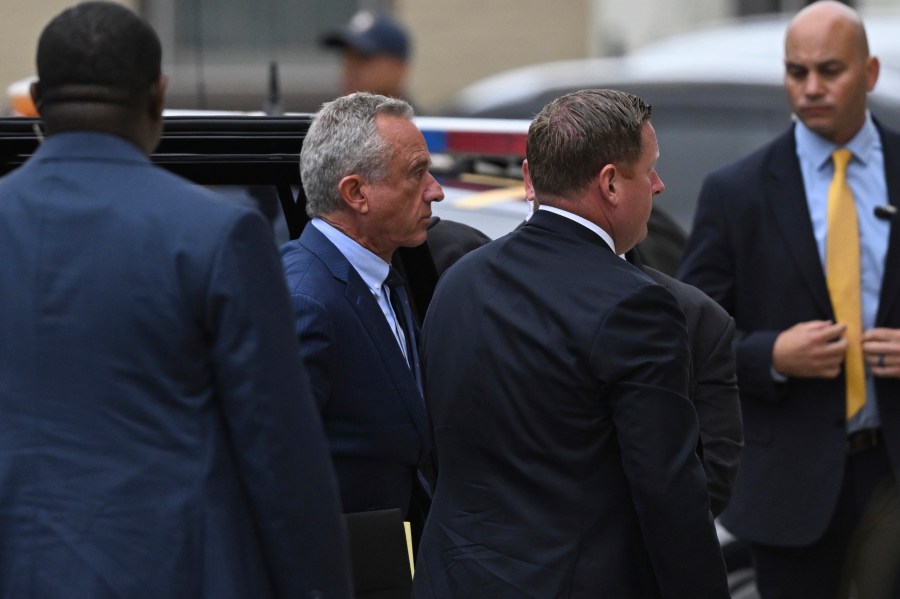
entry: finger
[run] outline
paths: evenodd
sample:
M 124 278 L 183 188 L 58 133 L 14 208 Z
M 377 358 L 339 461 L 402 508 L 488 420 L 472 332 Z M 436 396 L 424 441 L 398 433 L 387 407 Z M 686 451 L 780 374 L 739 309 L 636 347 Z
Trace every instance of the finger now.
M 875 353 L 883 350 L 889 347 L 891 345 L 887 342 L 882 340 L 870 339 L 866 339 L 864 338 L 861 343 L 864 351 L 869 352 Z
M 885 342 L 900 343 L 900 329 L 894 329 L 882 327 L 866 330 L 862 336 L 863 341 L 878 341 Z
M 898 366 L 900 366 L 900 362 L 896 356 L 887 356 L 882 354 L 875 357 L 870 364 L 870 368 L 873 375 L 878 377 L 897 376 L 898 374 Z
M 884 354 L 880 353 L 865 353 L 865 361 L 868 366 L 873 369 L 873 373 L 877 368 L 885 368 L 887 364 L 887 358 Z
M 820 329 L 826 327 L 832 326 L 835 322 L 831 320 L 815 320 L 813 321 L 808 321 L 798 324 L 797 326 L 805 327 L 811 330 Z
M 891 340 L 892 341 L 863 341 L 862 346 L 864 353 L 877 355 L 881 354 L 892 355 L 899 358 L 894 362 L 900 364 L 900 342 Z
M 822 378 L 834 379 L 842 372 L 841 363 L 836 364 L 838 365 L 822 365 L 818 368 L 816 373 L 813 375 Z
M 840 323 L 833 323 L 816 329 L 810 332 L 815 339 L 826 341 L 835 340 L 839 338 L 842 338 L 846 331 L 846 324 Z
M 834 356 L 841 356 L 845 353 L 849 343 L 845 337 L 839 337 L 827 341 L 821 346 L 821 350 L 825 355 Z

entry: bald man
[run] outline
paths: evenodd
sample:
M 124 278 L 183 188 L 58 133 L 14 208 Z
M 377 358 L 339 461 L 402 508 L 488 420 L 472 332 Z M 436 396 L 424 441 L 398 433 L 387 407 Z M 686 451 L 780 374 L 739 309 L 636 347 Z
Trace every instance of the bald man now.
M 735 493 L 722 519 L 727 529 L 751 543 L 762 598 L 841 597 L 892 597 L 900 534 L 896 477 L 900 462 L 900 235 L 894 233 L 880 206 L 900 203 L 900 135 L 882 127 L 867 109 L 867 95 L 878 81 L 879 61 L 870 55 L 863 23 L 849 6 L 829 0 L 811 3 L 793 18 L 785 36 L 785 89 L 797 120 L 790 130 L 747 157 L 710 175 L 702 188 L 693 230 L 679 275 L 718 301 L 735 318 L 738 379 L 742 403 L 745 443 Z

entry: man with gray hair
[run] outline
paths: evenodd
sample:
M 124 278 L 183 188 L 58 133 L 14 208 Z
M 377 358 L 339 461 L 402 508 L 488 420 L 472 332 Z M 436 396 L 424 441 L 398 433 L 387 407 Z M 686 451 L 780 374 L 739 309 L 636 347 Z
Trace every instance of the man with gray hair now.
M 301 156 L 301 174 L 311 220 L 300 237 L 282 248 L 283 265 L 293 305 L 300 352 L 310 374 L 337 473 L 345 513 L 398 508 L 413 522 L 414 536 L 420 534 L 427 498 L 418 467 L 430 454 L 430 433 L 422 395 L 417 349 L 418 333 L 401 279 L 389 264 L 396 249 L 423 244 L 431 215 L 431 202 L 443 199 L 443 191 L 429 171 L 430 158 L 424 138 L 411 119 L 414 112 L 406 102 L 368 93 L 357 93 L 326 103 L 316 116 L 304 140 Z
M 728 597 L 725 569 L 710 512 L 704 473 L 696 452 L 699 424 L 688 394 L 690 362 L 685 318 L 673 295 L 620 257 L 645 236 L 653 198 L 665 188 L 654 168 L 659 152 L 648 105 L 635 96 L 611 90 L 588 90 L 565 95 L 545 107 L 529 128 L 524 174 L 541 208 L 519 229 L 464 256 L 439 282 L 423 327 L 422 354 L 438 469 L 434 500 L 419 550 L 414 588 L 416 597 L 610 597 L 635 599 L 667 597 L 716 599 Z

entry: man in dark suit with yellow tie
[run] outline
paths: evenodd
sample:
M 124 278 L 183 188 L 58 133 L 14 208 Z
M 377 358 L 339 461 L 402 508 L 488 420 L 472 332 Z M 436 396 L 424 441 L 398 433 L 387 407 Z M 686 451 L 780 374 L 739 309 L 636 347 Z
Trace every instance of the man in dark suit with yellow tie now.
M 896 476 L 900 463 L 900 235 L 882 207 L 900 204 L 900 135 L 881 126 L 867 111 L 867 95 L 878 79 L 879 63 L 869 52 L 863 25 L 855 11 L 838 2 L 822 0 L 800 11 L 788 26 L 785 44 L 785 87 L 797 121 L 789 131 L 751 155 L 710 175 L 702 188 L 695 222 L 680 274 L 722 304 L 736 318 L 738 378 L 742 401 L 745 445 L 735 493 L 722 521 L 736 535 L 751 542 L 762 597 L 847 597 L 852 585 L 861 597 L 888 597 L 898 561 L 897 541 L 900 537 Z

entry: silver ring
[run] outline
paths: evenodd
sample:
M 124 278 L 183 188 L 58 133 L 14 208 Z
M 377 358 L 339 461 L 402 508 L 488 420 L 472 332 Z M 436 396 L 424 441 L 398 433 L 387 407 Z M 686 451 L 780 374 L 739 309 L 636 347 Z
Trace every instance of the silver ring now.
M 881 353 L 878 358 L 877 366 L 881 368 L 885 367 L 885 355 Z

